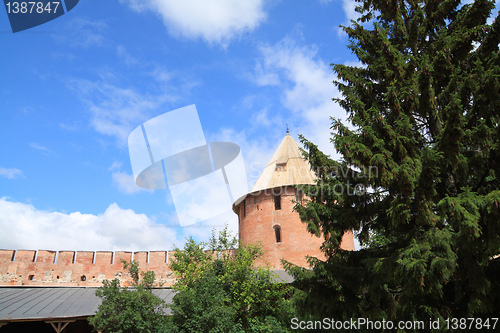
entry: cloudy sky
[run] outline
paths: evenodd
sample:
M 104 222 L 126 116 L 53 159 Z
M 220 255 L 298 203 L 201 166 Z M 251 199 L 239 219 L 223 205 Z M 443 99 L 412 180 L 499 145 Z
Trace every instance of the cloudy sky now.
M 334 153 L 329 141 L 329 116 L 345 118 L 343 110 L 330 100 L 339 94 L 331 83 L 334 78 L 330 63 L 356 63 L 356 59 L 346 47 L 348 40 L 338 27 L 355 17 L 354 0 L 118 0 L 96 1 L 82 0 L 73 10 L 55 20 L 25 31 L 12 33 L 6 12 L 0 9 L 0 74 L 0 244 L 1 249 L 156 250 L 182 246 L 185 238 L 191 236 L 199 241 L 207 239 L 212 229 L 228 224 L 231 230 L 237 231 L 237 218 L 231 211 L 212 219 L 181 228 L 169 190 L 144 190 L 134 184 L 127 143 L 128 136 L 133 129 L 150 119 L 166 112 L 192 104 L 196 105 L 206 141 L 229 141 L 240 145 L 250 188 L 285 134 L 287 123 L 294 138 L 301 133 L 329 153 Z

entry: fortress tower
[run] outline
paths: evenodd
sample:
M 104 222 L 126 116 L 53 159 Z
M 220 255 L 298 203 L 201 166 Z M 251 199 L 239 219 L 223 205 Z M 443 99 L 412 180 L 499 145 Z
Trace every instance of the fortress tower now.
M 302 157 L 298 145 L 287 131 L 286 135 L 249 193 L 235 202 L 232 209 L 238 216 L 240 241 L 243 246 L 250 244 L 260 244 L 265 252 L 262 264 L 268 264 L 275 269 L 283 269 L 280 260 L 282 258 L 300 266 L 307 267 L 306 255 L 324 259 L 324 255 L 320 250 L 323 239 L 310 234 L 306 229 L 306 225 L 301 221 L 298 213 L 293 211 L 294 201 L 303 201 L 303 193 L 293 185 L 314 185 L 315 175 L 307 161 Z M 354 250 L 353 233 L 346 233 L 343 237 L 342 249 Z

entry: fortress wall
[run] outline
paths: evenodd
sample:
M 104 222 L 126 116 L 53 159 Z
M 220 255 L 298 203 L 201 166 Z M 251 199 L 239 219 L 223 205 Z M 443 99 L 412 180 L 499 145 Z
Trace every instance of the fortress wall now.
M 72 264 L 75 258 L 75 251 L 59 251 L 58 253 L 57 264 L 62 266 L 66 266 Z
M 56 255 L 56 251 L 40 250 L 39 249 L 36 253 L 36 257 L 35 262 L 39 263 L 43 263 L 48 264 L 55 263 Z
M 26 262 L 24 263 L 30 262 L 34 262 L 36 251 L 32 250 L 17 250 L 15 256 L 15 261 Z
M 134 261 L 136 261 L 138 262 L 140 267 L 145 267 L 147 263 L 148 253 L 147 251 L 143 251 L 139 252 L 134 252 Z
M 15 251 L 13 250 L 0 250 L 0 262 L 6 262 L 11 261 L 14 255 Z
M 168 251 L 151 251 L 149 255 L 149 264 L 154 266 L 165 265 L 163 264 L 168 264 L 167 261 L 168 255 Z
M 166 263 L 169 253 L 168 251 L 141 251 L 137 252 L 134 252 L 134 260 L 138 262 L 141 270 L 148 271 L 154 271 L 156 276 L 157 280 L 166 285 L 170 285 L 176 282 L 175 281 L 173 273 L 168 267 L 168 263 Z
M 113 258 L 113 252 L 111 251 L 107 251 L 109 252 L 96 252 L 95 257 L 95 264 L 97 265 L 104 266 L 108 266 L 112 264 Z
M 124 261 L 130 262 L 132 258 L 132 252 L 117 252 L 119 251 L 115 252 L 114 263 L 114 265 L 121 265 L 119 266 L 123 268 L 123 264 L 121 262 L 121 260 L 126 260 Z
M 133 254 L 135 260 L 139 262 L 140 271 L 154 270 L 157 278 L 157 282 L 169 287 L 175 282 L 172 272 L 166 263 L 167 251 L 136 252 L 124 251 L 70 251 L 34 250 L 0 250 L 0 286 L 24 285 L 29 286 L 102 286 L 103 279 L 110 279 L 118 278 L 123 286 L 130 286 L 132 281 L 129 273 L 124 268 L 121 259 L 130 262 Z
M 88 251 L 79 251 L 77 252 L 76 263 L 86 265 L 93 264 L 94 256 L 94 252 Z

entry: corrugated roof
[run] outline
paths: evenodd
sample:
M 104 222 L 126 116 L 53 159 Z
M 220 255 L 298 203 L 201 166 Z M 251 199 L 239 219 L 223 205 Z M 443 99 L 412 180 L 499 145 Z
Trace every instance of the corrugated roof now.
M 272 273 L 274 276 L 273 281 L 277 283 L 291 283 L 295 280 L 294 277 L 284 270 L 273 270 Z
M 21 287 L 0 287 L 0 322 L 36 320 L 49 320 L 62 319 L 93 316 L 97 311 L 98 307 L 101 303 L 101 299 L 94 294 L 97 288 L 85 287 L 31 287 L 27 288 Z M 152 293 L 163 299 L 167 304 L 171 304 L 175 292 L 171 289 L 154 289 Z M 166 313 L 170 313 L 170 308 L 166 308 Z
M 315 184 L 316 177 L 309 164 L 303 157 L 297 144 L 288 132 L 269 161 L 250 192 L 251 193 L 282 186 Z

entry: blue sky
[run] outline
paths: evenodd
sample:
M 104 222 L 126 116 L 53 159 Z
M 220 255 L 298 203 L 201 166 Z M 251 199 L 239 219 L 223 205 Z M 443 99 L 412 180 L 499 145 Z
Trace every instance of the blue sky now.
M 329 116 L 344 118 L 344 111 L 330 99 L 339 95 L 331 81 L 335 78 L 329 63 L 356 64 L 356 59 L 347 48 L 348 39 L 338 26 L 355 17 L 353 0 L 183 0 L 120 0 L 98 1 L 82 0 L 74 9 L 57 19 L 37 27 L 13 34 L 5 11 L 0 10 L 0 72 L 0 248 L 103 250 L 156 250 L 182 246 L 186 236 L 205 241 L 215 225 L 218 229 L 227 222 L 231 230 L 237 231 L 237 217 L 230 211 L 216 218 L 184 228 L 180 227 L 169 191 L 143 190 L 134 184 L 126 139 L 132 130 L 147 120 L 171 110 L 195 103 L 207 141 L 227 141 L 239 144 L 245 161 L 249 187 L 253 184 L 285 134 L 287 123 L 294 138 L 300 133 L 321 146 L 327 153 L 334 153 L 329 141 Z

